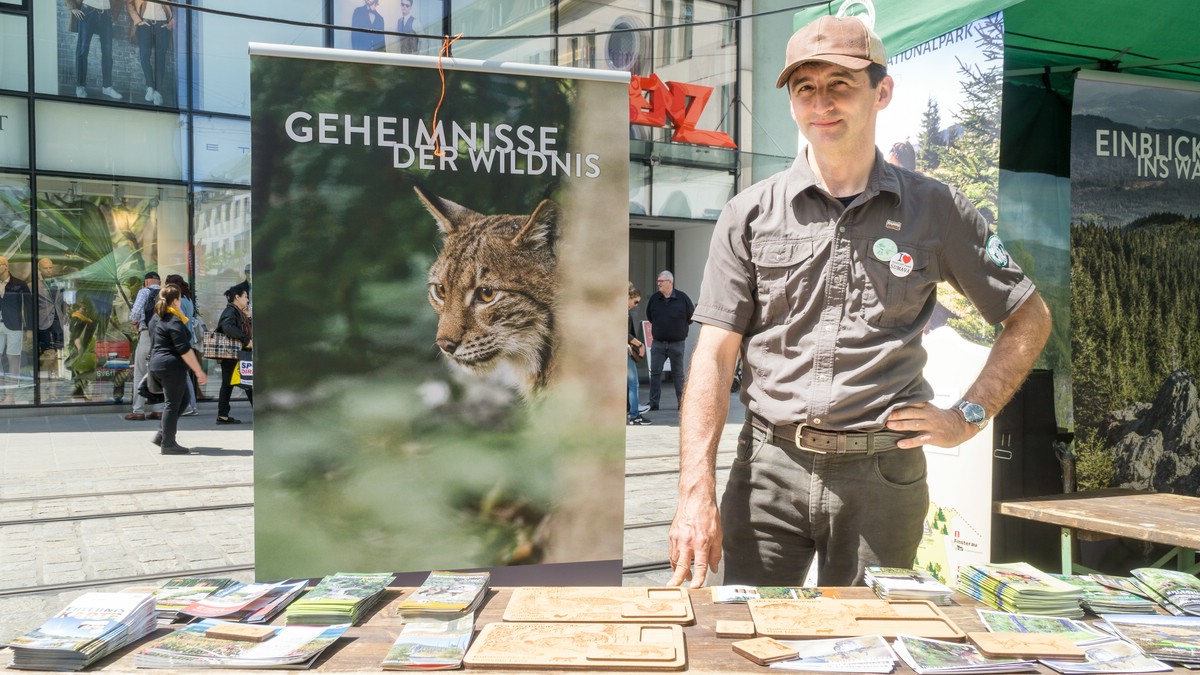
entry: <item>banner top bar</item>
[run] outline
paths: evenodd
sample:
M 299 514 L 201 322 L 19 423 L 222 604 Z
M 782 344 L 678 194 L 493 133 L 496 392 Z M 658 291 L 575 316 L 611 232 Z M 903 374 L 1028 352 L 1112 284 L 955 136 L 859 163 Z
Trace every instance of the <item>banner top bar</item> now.
M 250 55 L 308 59 L 388 65 L 404 65 L 437 69 L 440 58 L 433 56 L 369 52 L 346 49 L 325 48 L 252 42 L 248 46 Z M 511 62 L 464 59 L 447 57 L 440 59 L 442 69 L 520 75 L 544 76 L 626 83 L 630 81 L 631 74 L 624 71 L 557 66 L 549 66 Z

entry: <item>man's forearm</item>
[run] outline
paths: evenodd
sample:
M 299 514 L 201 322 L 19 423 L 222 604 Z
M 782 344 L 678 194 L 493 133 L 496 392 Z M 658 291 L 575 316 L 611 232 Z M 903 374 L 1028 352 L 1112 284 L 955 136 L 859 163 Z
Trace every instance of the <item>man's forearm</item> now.
M 728 415 L 730 389 L 740 336 L 713 332 L 720 330 L 702 327 L 702 333 L 692 357 L 680 417 L 680 468 L 679 491 L 681 499 L 703 496 L 708 496 L 715 500 L 715 458 L 721 434 Z
M 1003 323 L 1004 328 L 993 346 L 983 369 L 964 397 L 983 406 L 989 416 L 995 416 L 1011 398 L 1027 376 L 1046 343 L 1050 334 L 1052 325 L 1050 311 L 1036 291 Z

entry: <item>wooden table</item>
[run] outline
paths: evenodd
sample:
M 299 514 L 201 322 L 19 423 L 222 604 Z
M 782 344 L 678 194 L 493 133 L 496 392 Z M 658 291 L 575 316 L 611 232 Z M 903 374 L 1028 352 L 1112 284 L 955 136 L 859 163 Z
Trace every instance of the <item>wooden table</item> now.
M 733 653 L 730 645 L 735 639 L 715 637 L 716 620 L 751 620 L 745 604 L 712 604 L 709 588 L 691 591 L 691 599 L 697 620 L 694 625 L 684 627 L 689 672 L 716 673 L 754 672 L 763 675 L 776 672 Z M 388 594 L 360 626 L 350 628 L 343 638 L 325 652 L 314 670 L 321 672 L 383 672 L 380 664 L 402 626 L 391 605 L 408 591 L 396 589 Z M 963 595 L 954 594 L 955 605 L 940 608 L 965 632 L 985 630 L 975 611 L 977 603 Z M 488 623 L 499 621 L 512 593 L 512 588 L 493 588 L 477 620 L 477 629 Z M 118 672 L 134 672 L 133 647 L 102 661 L 89 671 Z M 864 587 L 836 589 L 841 598 L 874 598 L 873 592 Z M 245 673 L 261 671 L 214 669 L 136 671 L 140 673 L 160 672 L 217 673 Z M 582 671 L 530 671 L 469 669 L 470 673 L 499 673 L 532 672 L 541 675 Z M 900 675 L 912 675 L 912 671 L 901 663 L 894 672 Z M 1055 675 L 1053 670 L 1040 666 L 1042 675 Z M 1176 675 L 1188 673 L 1184 668 L 1175 668 Z M 160 636 L 169 632 L 164 628 L 155 634 Z M 0 656 L 0 666 L 9 660 Z
M 1195 552 L 1200 549 L 1200 497 L 1163 493 L 1150 493 L 1121 489 L 1107 489 L 1052 496 L 997 502 L 994 509 L 1000 514 L 1061 526 L 1062 571 L 1066 574 L 1091 571 L 1072 561 L 1075 538 L 1083 540 L 1124 537 L 1173 547 L 1171 551 L 1152 565 L 1158 568 L 1175 558 L 1177 569 L 1195 573 L 1198 568 Z

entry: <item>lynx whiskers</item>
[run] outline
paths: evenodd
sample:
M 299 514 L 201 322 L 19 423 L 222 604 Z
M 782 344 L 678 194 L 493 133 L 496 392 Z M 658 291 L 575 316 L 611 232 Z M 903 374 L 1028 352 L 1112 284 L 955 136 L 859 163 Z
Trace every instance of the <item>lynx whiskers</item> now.
M 553 201 L 544 200 L 528 215 L 485 215 L 417 187 L 415 192 L 436 220 L 443 236 L 442 248 L 428 275 L 428 300 L 439 317 L 435 343 L 442 355 L 455 365 L 481 375 L 509 369 L 521 394 L 528 396 L 544 388 L 553 369 L 555 346 L 555 301 L 558 289 L 555 248 L 557 243 L 559 208 Z

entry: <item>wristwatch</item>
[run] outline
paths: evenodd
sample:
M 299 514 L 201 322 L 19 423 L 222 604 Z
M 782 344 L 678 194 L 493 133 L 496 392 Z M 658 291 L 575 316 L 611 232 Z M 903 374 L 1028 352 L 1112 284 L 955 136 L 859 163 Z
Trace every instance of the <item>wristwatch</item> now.
M 985 428 L 989 421 L 985 410 L 982 405 L 962 399 L 961 399 L 952 406 L 964 417 L 965 421 L 976 426 L 981 430 Z

